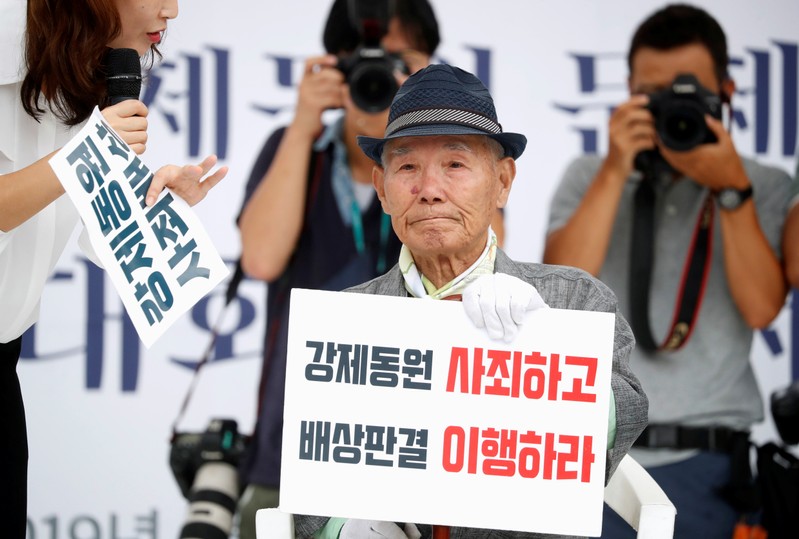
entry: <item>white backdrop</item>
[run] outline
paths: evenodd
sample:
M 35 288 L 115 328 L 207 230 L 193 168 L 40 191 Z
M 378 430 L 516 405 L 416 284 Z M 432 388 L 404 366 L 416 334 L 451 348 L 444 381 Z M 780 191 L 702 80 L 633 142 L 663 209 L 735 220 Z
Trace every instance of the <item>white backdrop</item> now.
M 177 537 L 187 506 L 172 477 L 167 461 L 171 426 L 192 376 L 191 366 L 202 356 L 221 303 L 222 288 L 187 315 L 149 350 L 144 349 L 121 317 L 121 304 L 103 275 L 72 248 L 61 259 L 56 277 L 46 290 L 36 334 L 30 334 L 19 370 L 26 402 L 30 442 L 29 539 L 148 539 Z M 518 174 L 507 212 L 507 252 L 516 259 L 540 262 L 549 198 L 567 161 L 586 150 L 605 151 L 608 108 L 626 98 L 626 49 L 634 27 L 661 2 L 647 1 L 433 0 L 443 36 L 439 57 L 480 75 L 491 88 L 504 129 L 528 135 L 528 150 L 518 163 Z M 168 162 L 197 162 L 207 153 L 218 153 L 232 169 L 228 177 L 197 210 L 219 251 L 228 261 L 237 258 L 240 244 L 234 224 L 251 164 L 270 131 L 291 118 L 296 83 L 303 57 L 321 52 L 321 33 L 330 0 L 287 2 L 196 0 L 182 3 L 180 17 L 170 25 L 161 65 L 152 73 L 145 98 L 150 102 L 150 140 L 144 160 L 152 169 Z M 731 70 L 740 91 L 733 100 L 738 116 L 733 131 L 739 152 L 794 171 L 796 147 L 796 90 L 799 5 L 795 0 L 706 0 L 699 2 L 718 18 L 730 38 Z M 226 317 L 214 362 L 205 368 L 182 429 L 203 430 L 210 417 L 234 417 L 248 433 L 254 420 L 264 317 L 263 284 L 246 280 Z M 787 383 L 798 356 L 790 335 L 797 325 L 787 307 L 767 335 L 757 334 L 753 358 L 765 394 Z M 768 421 L 757 430 L 759 440 L 775 436 Z

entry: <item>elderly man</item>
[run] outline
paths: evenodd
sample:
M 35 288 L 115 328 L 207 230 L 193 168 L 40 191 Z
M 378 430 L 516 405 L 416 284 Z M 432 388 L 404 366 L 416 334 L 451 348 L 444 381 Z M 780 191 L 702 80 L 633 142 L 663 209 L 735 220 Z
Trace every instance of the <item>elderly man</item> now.
M 358 137 L 360 148 L 377 164 L 373 170 L 373 182 L 384 211 L 391 217 L 393 229 L 403 244 L 397 265 L 384 275 L 350 290 L 359 293 L 434 299 L 462 299 L 467 314 L 478 327 L 485 327 L 491 337 L 512 340 L 528 311 L 548 305 L 556 308 L 613 312 L 616 316 L 606 480 L 647 423 L 648 402 L 627 362 L 635 342 L 629 326 L 618 310 L 614 294 L 598 280 L 578 269 L 514 262 L 498 248 L 490 223 L 495 211 L 506 204 L 515 175 L 515 161 L 525 149 L 526 138 L 521 134 L 503 133 L 489 92 L 474 75 L 447 65 L 431 65 L 409 78 L 393 100 L 384 139 Z M 296 516 L 297 536 L 354 538 L 375 537 L 430 537 L 430 526 L 332 518 Z M 452 528 L 450 537 L 533 537 L 537 535 L 459 528 Z

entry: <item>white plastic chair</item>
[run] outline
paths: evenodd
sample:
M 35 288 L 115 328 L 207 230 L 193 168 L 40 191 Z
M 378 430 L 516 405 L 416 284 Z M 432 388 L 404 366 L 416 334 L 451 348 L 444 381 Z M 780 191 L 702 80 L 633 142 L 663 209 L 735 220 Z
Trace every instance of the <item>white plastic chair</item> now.
M 672 539 L 676 509 L 661 488 L 643 467 L 627 454 L 621 461 L 605 489 L 604 496 L 605 503 L 637 531 L 637 539 Z
M 260 509 L 256 513 L 256 539 L 295 539 L 293 514 L 282 512 L 277 508 Z
M 672 539 L 676 509 L 656 482 L 642 466 L 627 454 L 621 461 L 604 492 L 604 500 L 609 506 L 637 531 L 637 539 Z M 276 509 L 261 509 L 256 512 L 256 531 L 257 539 L 294 539 L 294 525 L 292 515 Z

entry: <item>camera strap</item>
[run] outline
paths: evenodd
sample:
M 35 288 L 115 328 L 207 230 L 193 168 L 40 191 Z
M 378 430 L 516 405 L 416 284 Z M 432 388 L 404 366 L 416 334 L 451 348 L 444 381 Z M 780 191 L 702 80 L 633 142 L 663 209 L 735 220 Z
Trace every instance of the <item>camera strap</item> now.
M 219 314 L 215 324 L 211 327 L 211 338 L 202 357 L 195 366 L 191 381 L 183 400 L 180 408 L 172 426 L 172 430 L 171 441 L 174 441 L 178 432 L 178 426 L 186 411 L 192 395 L 197 384 L 199 371 L 210 359 L 215 347 L 224 315 L 228 307 L 237 294 L 238 287 L 244 276 L 243 270 L 241 264 L 241 257 L 236 261 L 236 266 L 233 275 L 228 283 L 225 294 L 225 301 Z
M 629 286 L 631 314 L 630 322 L 638 344 L 647 351 L 673 351 L 682 347 L 690 337 L 703 298 L 712 255 L 714 204 L 712 196 L 708 194 L 699 213 L 686 259 L 669 331 L 662 343 L 657 344 L 652 334 L 649 321 L 649 305 L 652 265 L 654 257 L 655 225 L 655 187 L 651 177 L 645 175 L 634 195 L 633 227 L 631 244 Z

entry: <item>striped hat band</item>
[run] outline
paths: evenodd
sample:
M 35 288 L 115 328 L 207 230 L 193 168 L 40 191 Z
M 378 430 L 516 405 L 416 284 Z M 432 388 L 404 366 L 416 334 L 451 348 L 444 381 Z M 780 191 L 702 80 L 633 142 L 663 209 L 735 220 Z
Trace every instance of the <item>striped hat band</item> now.
M 399 131 L 411 127 L 434 124 L 456 124 L 474 128 L 490 134 L 502 134 L 502 128 L 497 122 L 481 114 L 458 109 L 436 108 L 410 111 L 399 116 L 386 127 L 385 138 L 391 137 Z

